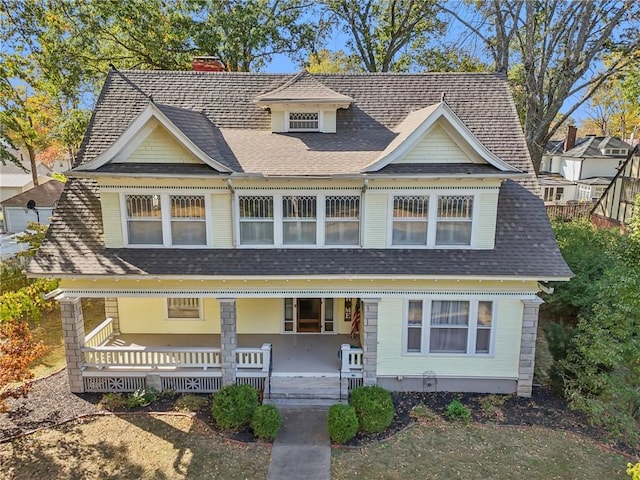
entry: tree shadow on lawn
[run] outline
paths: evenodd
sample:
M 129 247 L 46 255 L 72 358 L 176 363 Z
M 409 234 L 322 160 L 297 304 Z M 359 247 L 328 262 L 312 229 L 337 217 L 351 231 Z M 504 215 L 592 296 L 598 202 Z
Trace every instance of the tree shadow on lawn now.
M 139 478 L 144 474 L 143 467 L 130 462 L 128 447 L 124 444 L 116 445 L 103 441 L 89 445 L 82 437 L 81 427 L 77 423 L 60 426 L 56 431 L 60 433 L 45 432 L 37 437 L 30 435 L 16 440 L 0 451 L 2 470 L 1 478 L 61 479 L 80 480 L 88 478 L 99 478 L 107 480 Z M 107 463 L 112 466 L 108 470 L 101 467 Z M 6 448 L 12 452 L 7 455 Z M 159 479 L 166 478 L 158 475 Z M 3 475 L 10 474 L 9 478 Z

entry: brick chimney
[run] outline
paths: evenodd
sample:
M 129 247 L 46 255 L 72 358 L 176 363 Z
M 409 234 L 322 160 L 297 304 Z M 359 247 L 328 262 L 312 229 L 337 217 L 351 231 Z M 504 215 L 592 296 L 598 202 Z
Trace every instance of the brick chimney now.
M 564 144 L 564 152 L 570 150 L 575 147 L 576 141 L 577 131 L 577 127 L 571 125 L 567 127 L 567 129 Z
M 217 72 L 226 71 L 226 68 L 224 64 L 218 57 L 214 56 L 199 56 L 193 58 L 192 63 L 192 67 L 193 71 L 206 72 Z

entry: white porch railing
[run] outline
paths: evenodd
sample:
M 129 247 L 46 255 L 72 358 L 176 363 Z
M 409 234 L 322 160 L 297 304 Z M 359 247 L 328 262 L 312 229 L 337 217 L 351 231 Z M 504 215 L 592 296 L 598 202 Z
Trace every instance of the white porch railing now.
M 100 346 L 96 347 L 86 347 L 82 349 L 84 362 L 84 366 L 97 368 L 114 367 L 160 368 L 165 367 L 200 368 L 204 370 L 221 367 L 221 353 L 220 348 L 176 347 L 111 347 Z
M 97 347 L 102 345 L 112 336 L 113 332 L 113 318 L 108 318 L 100 324 L 85 337 L 85 346 L 90 347 Z
M 237 369 L 259 369 L 263 372 L 268 373 L 271 359 L 271 343 L 264 343 L 261 348 L 238 348 L 235 350 L 236 354 L 236 359 Z
M 347 344 L 341 344 L 341 374 L 361 374 L 363 369 L 363 358 L 364 350 L 361 348 L 354 348 Z

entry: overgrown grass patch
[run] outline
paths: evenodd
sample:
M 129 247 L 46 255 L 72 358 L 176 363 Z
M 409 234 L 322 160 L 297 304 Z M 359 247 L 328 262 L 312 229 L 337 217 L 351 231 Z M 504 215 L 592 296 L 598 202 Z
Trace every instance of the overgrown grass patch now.
M 169 480 L 211 478 L 230 480 L 266 478 L 271 449 L 260 445 L 241 445 L 223 440 L 209 434 L 208 430 L 188 417 L 180 416 L 127 415 L 122 417 L 110 416 L 75 422 L 56 428 L 44 430 L 11 442 L 0 444 L 0 480 L 29 478 L 46 480 L 63 478 L 92 479 L 104 478 L 115 479 L 154 479 L 159 478 Z
M 560 431 L 556 431 L 539 428 L 466 425 L 455 423 L 417 425 L 386 442 L 356 449 L 332 451 L 332 480 L 359 478 L 393 480 L 404 480 L 408 478 L 451 479 L 481 478 L 485 480 L 511 479 L 546 480 L 551 478 L 572 479 L 624 479 L 627 461 L 624 456 L 601 449 L 592 441 Z

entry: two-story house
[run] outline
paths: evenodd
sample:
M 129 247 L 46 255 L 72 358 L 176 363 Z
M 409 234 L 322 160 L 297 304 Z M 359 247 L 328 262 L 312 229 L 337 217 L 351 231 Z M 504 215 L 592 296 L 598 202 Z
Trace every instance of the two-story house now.
M 568 126 L 565 140 L 553 141 L 548 144 L 541 163 L 539 179 L 544 201 L 550 203 L 564 203 L 573 201 L 582 202 L 591 202 L 600 198 L 632 148 L 629 144 L 615 137 L 591 135 L 577 139 L 577 128 L 573 126 Z
M 72 391 L 127 391 L 146 386 L 184 391 L 214 391 L 226 383 L 247 382 L 274 391 L 301 378 L 322 379 L 344 389 L 360 384 L 377 384 L 395 390 L 439 390 L 531 393 L 540 287 L 539 282 L 566 280 L 572 275 L 555 244 L 507 81 L 496 74 L 431 74 L 287 75 L 217 72 L 111 71 L 100 95 L 80 153 L 42 249 L 28 267 L 30 276 L 55 276 L 63 279 L 55 295 L 61 304 L 70 383 Z M 104 297 L 107 320 L 86 336 L 80 298 Z

